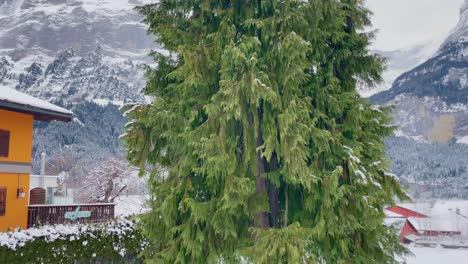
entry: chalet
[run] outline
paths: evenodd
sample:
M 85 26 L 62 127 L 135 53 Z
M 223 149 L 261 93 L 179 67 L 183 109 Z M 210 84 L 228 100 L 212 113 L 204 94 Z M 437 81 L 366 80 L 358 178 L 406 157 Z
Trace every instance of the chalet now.
M 59 121 L 68 122 L 72 120 L 72 112 L 60 107 L 9 88 L 0 86 L 0 231 L 4 231 L 10 228 L 14 228 L 19 227 L 23 229 L 27 227 L 30 182 L 32 150 L 33 134 L 33 125 L 34 121 Z
M 445 236 L 456 236 L 462 234 L 460 227 L 456 225 L 461 223 L 465 223 L 467 221 L 463 221 L 456 216 L 454 216 L 454 222 L 449 219 L 435 217 L 433 218 L 408 218 L 407 220 L 411 225 L 418 232 L 415 234 L 426 237 Z
M 436 237 L 443 238 L 452 237 L 457 237 L 468 234 L 468 218 L 464 216 L 464 212 L 468 212 L 468 203 L 463 201 L 440 201 L 433 204 L 426 203 L 408 204 L 402 204 L 387 208 L 385 211 L 386 217 L 385 224 L 391 226 L 396 227 L 399 231 L 400 241 L 406 244 L 418 241 L 426 241 Z

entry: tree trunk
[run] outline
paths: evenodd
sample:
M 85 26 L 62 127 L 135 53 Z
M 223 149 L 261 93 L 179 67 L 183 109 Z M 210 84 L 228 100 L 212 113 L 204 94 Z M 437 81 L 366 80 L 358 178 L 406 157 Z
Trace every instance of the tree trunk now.
M 280 213 L 279 196 L 279 192 L 276 186 L 269 180 L 267 180 L 268 193 L 270 209 L 270 220 L 271 226 L 275 228 L 280 226 Z M 274 154 L 270 162 L 269 170 L 270 172 L 274 172 L 278 170 L 279 168 L 278 160 L 276 154 Z
M 264 166 L 263 161 L 260 160 L 262 159 L 257 159 L 260 161 L 258 170 L 258 174 L 256 182 L 256 190 L 258 194 L 267 194 L 267 184 L 265 178 L 264 178 L 258 175 L 262 175 L 264 172 Z M 270 226 L 269 221 L 269 217 L 268 212 L 261 212 L 257 214 L 257 221 L 256 226 L 263 229 L 268 229 Z M 260 154 L 257 155 L 260 156 Z
M 267 195 L 267 186 L 266 179 L 263 177 L 265 172 L 265 160 L 261 156 L 261 152 L 257 150 L 257 171 L 256 190 L 257 194 L 262 195 Z M 268 212 L 261 212 L 257 214 L 257 218 L 255 222 L 255 226 L 259 228 L 266 229 L 270 228 L 269 217 Z M 263 116 L 262 109 L 262 105 L 258 111 L 258 127 L 253 131 L 257 131 L 256 149 L 264 144 L 263 139 L 261 125 L 262 116 Z M 249 115 L 249 122 L 252 128 L 254 125 L 253 115 Z
M 349 170 L 347 162 L 344 160 L 343 160 L 341 165 L 343 169 L 343 179 L 345 184 L 350 184 Z
M 101 201 L 104 203 L 108 203 L 109 201 L 109 197 L 110 199 L 113 189 L 113 181 L 111 177 L 110 180 L 109 178 L 106 184 L 106 188 L 105 190 L 104 199 Z
M 127 185 L 123 186 L 116 194 L 116 195 L 113 196 L 110 200 L 111 203 L 114 203 L 115 199 L 120 196 L 120 195 L 127 187 Z

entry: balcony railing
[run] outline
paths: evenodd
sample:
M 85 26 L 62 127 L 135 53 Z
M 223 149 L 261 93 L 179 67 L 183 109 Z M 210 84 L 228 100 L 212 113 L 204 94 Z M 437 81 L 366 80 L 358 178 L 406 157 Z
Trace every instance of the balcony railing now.
M 75 223 L 100 223 L 107 222 L 114 219 L 115 204 L 78 204 L 76 205 L 67 205 L 63 206 L 47 205 L 32 205 L 28 207 L 28 228 L 36 226 Z

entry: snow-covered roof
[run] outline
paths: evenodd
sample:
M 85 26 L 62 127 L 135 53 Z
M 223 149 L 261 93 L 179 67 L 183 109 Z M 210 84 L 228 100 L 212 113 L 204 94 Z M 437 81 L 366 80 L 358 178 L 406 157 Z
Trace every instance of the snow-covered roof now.
M 464 230 L 468 224 L 468 219 L 462 217 L 454 214 L 449 214 L 447 215 L 430 218 L 408 218 L 408 221 L 419 231 L 417 232 L 426 231 L 452 232 L 458 232 L 465 233 Z
M 61 121 L 71 121 L 73 113 L 70 111 L 40 99 L 31 96 L 13 89 L 8 88 L 0 85 L 0 109 L 2 109 L 24 113 L 34 115 L 35 120 L 44 121 L 58 120 Z
M 455 213 L 464 216 L 468 219 L 468 201 L 466 200 L 440 200 L 435 203 L 431 211 L 431 215 L 432 217 L 436 217 L 446 215 L 451 213 Z

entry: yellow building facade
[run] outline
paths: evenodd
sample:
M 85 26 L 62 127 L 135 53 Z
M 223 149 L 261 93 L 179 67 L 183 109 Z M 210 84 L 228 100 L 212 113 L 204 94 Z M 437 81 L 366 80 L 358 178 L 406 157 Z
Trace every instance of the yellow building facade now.
M 16 228 L 26 229 L 27 225 L 29 198 L 29 188 L 32 158 L 33 131 L 34 121 L 49 121 L 53 120 L 66 121 L 70 121 L 72 113 L 64 109 L 25 94 L 6 88 L 0 86 L 0 232 L 2 232 Z
M 19 227 L 25 230 L 27 221 L 29 194 L 29 181 L 31 170 L 31 158 L 33 130 L 33 116 L 0 109 L 0 134 L 2 134 L 2 148 L 7 149 L 8 153 L 5 155 L 5 149 L 0 157 L 0 231 L 4 231 L 9 228 Z

